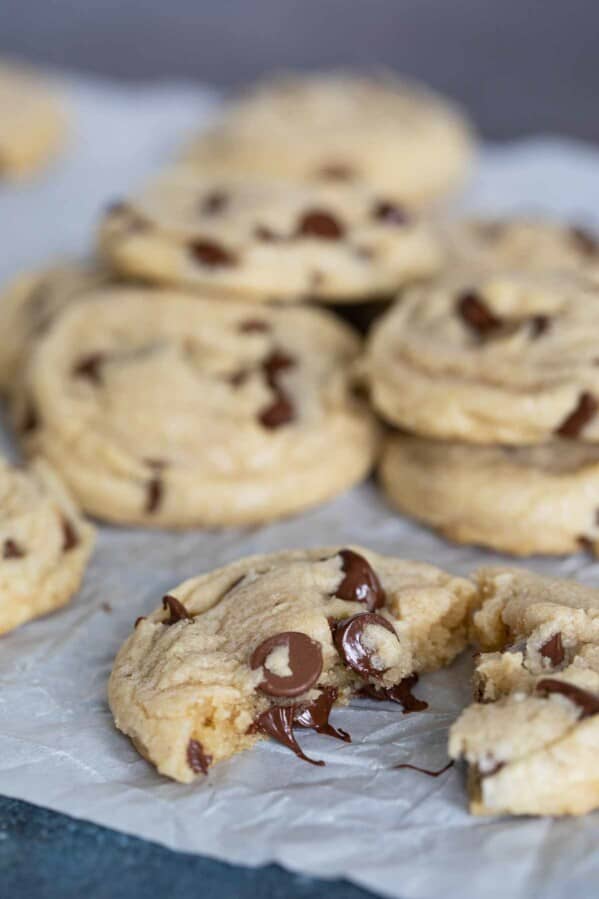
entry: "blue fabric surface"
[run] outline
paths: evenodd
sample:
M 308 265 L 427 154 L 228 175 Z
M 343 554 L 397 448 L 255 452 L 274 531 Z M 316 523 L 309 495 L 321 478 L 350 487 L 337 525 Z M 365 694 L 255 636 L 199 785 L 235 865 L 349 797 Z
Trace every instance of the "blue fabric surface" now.
M 176 853 L 153 844 L 15 800 L 0 797 L 0 896 L 5 899 L 138 899 L 164 896 L 179 899 L 298 899 L 369 899 L 372 894 L 344 881 L 327 882 L 290 873 L 274 865 L 256 869 L 236 867 L 195 855 Z

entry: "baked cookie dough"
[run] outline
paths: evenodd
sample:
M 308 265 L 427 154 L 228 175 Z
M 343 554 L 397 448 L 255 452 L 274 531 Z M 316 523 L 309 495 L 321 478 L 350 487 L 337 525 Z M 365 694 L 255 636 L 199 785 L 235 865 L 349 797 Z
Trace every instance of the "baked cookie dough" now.
M 9 394 L 18 387 L 24 366 L 33 343 L 44 334 L 56 316 L 73 301 L 111 280 L 110 272 L 92 264 L 65 263 L 57 266 L 18 276 L 9 284 L 0 297 L 0 335 L 10 335 L 10 339 L 3 339 L 0 345 L 0 392 Z
M 63 142 L 66 128 L 65 116 L 59 102 L 45 84 L 40 74 L 18 64 L 0 62 L 0 183 L 5 179 L 19 178 L 36 170 L 48 162 Z
M 0 635 L 27 621 L 57 609 L 69 602 L 79 587 L 93 547 L 94 531 L 82 518 L 54 472 L 44 461 L 36 460 L 28 470 L 12 466 L 5 460 L 0 458 Z
M 331 303 L 370 300 L 394 294 L 399 287 L 437 272 L 442 262 L 440 243 L 433 229 L 417 216 L 362 185 L 331 183 L 309 185 L 239 176 L 212 177 L 186 169 L 176 169 L 158 178 L 136 197 L 110 206 L 100 227 L 100 253 L 117 272 L 152 282 L 180 285 L 252 302 L 315 300 Z
M 51 460 L 86 511 L 108 521 L 166 527 L 219 526 L 259 523 L 296 512 L 329 499 L 363 479 L 372 466 L 378 443 L 378 429 L 365 403 L 351 392 L 350 371 L 361 345 L 354 333 L 330 314 L 313 309 L 260 307 L 259 312 L 245 306 L 176 293 L 133 287 L 109 287 L 64 311 L 36 344 L 28 365 L 26 383 L 14 402 L 14 418 L 26 449 Z
M 400 511 L 431 526 L 450 539 L 460 543 L 484 545 L 496 550 L 522 556 L 534 554 L 565 554 L 584 550 L 599 552 L 599 446 L 566 440 L 526 447 L 481 446 L 430 440 L 399 433 L 389 435 L 383 451 L 379 474 L 384 493 Z
M 477 276 L 467 281 L 446 282 L 414 289 L 376 324 L 369 338 L 363 370 L 368 381 L 374 405 L 388 422 L 424 436 L 494 444 L 537 444 L 557 438 L 599 442 L 599 358 L 596 335 L 599 324 L 599 289 L 575 277 L 516 273 L 497 273 Z
M 186 151 L 185 159 L 202 171 L 215 170 L 287 177 L 292 179 L 324 182 L 363 180 L 385 195 L 408 205 L 421 205 L 438 199 L 461 184 L 467 174 L 473 153 L 473 133 L 463 114 L 455 105 L 422 86 L 397 78 L 390 73 L 371 76 L 337 72 L 307 75 L 290 74 L 260 84 L 227 106 L 212 128 L 201 134 Z
M 138 622 L 116 658 L 109 685 L 109 700 L 116 724 L 160 773 L 186 783 L 207 772 L 209 766 L 253 745 L 261 736 L 272 736 L 307 761 L 323 764 L 304 755 L 297 742 L 294 728 L 313 728 L 317 732 L 349 741 L 351 737 L 328 722 L 331 706 L 347 702 L 351 695 L 365 691 L 374 698 L 407 702 L 415 673 L 448 664 L 465 645 L 468 614 L 477 594 L 473 584 L 426 564 L 396 560 L 358 547 L 286 552 L 243 559 L 211 573 L 185 582 L 163 598 L 163 607 Z
M 599 778 L 597 772 L 597 752 L 599 748 L 599 591 L 569 581 L 554 579 L 515 569 L 483 569 L 478 576 L 482 605 L 473 618 L 473 634 L 485 651 L 477 656 L 475 675 L 476 703 L 465 710 L 450 731 L 449 755 L 468 761 L 471 811 L 476 814 L 583 814 L 599 806 Z
M 444 236 L 447 258 L 446 270 L 450 274 L 458 270 L 504 271 L 511 270 L 545 273 L 574 273 L 596 282 L 599 278 L 599 238 L 591 231 L 583 227 L 569 225 L 546 219 L 520 218 L 490 219 L 481 218 L 446 223 L 440 232 Z

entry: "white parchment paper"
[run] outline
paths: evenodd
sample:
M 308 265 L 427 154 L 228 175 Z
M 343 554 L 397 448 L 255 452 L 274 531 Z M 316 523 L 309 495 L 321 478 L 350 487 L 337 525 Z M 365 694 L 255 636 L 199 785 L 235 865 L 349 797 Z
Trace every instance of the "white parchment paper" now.
M 407 899 L 457 899 L 592 896 L 599 895 L 599 814 L 576 820 L 475 820 L 467 814 L 463 772 L 454 767 L 437 779 L 391 766 L 404 762 L 437 769 L 446 763 L 446 729 L 469 697 L 469 658 L 423 679 L 416 692 L 431 703 L 428 712 L 404 716 L 398 706 L 357 701 L 332 719 L 353 734 L 351 746 L 307 732 L 299 738 L 310 755 L 327 760 L 324 769 L 309 766 L 272 741 L 212 769 L 205 781 L 186 787 L 157 776 L 113 726 L 106 701 L 106 684 L 113 657 L 138 616 L 155 608 L 164 592 L 186 578 L 250 553 L 339 542 L 365 543 L 379 551 L 430 561 L 462 574 L 497 555 L 452 546 L 392 513 L 371 482 L 309 514 L 262 529 L 179 535 L 104 528 L 83 589 L 71 607 L 0 638 L 0 792 L 185 850 L 253 866 L 274 861 L 310 875 L 343 876 L 386 894 Z M 213 96 L 187 87 L 160 87 L 138 90 L 78 81 L 66 83 L 74 121 L 71 151 L 47 176 L 26 187 L 0 189 L 0 278 L 60 255 L 87 251 L 99 208 L 166 161 L 183 133 L 210 113 Z M 548 211 L 593 225 L 599 208 L 599 152 L 569 141 L 542 139 L 486 149 L 466 204 L 487 211 Z M 531 560 L 531 567 L 599 584 L 599 565 L 579 556 L 560 560 Z

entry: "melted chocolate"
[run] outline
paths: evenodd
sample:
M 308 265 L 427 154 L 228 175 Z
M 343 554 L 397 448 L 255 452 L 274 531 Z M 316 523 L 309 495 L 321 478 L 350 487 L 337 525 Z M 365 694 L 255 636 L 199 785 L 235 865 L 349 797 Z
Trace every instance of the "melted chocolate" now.
M 465 323 L 480 336 L 483 337 L 500 328 L 502 323 L 500 319 L 494 315 L 481 298 L 473 291 L 467 291 L 459 297 L 457 305 L 457 312 Z
M 418 681 L 418 674 L 412 674 L 405 678 L 398 684 L 389 688 L 381 688 L 368 684 L 361 688 L 359 695 L 365 696 L 380 701 L 388 700 L 399 704 L 402 706 L 404 714 L 415 712 L 423 711 L 428 708 L 428 703 L 419 699 L 412 694 L 412 690 Z
M 419 767 L 406 763 L 404 763 L 393 766 L 394 770 L 403 769 L 410 769 L 434 778 L 438 777 L 447 771 L 454 765 L 454 761 L 450 760 L 444 767 L 436 771 Z
M 561 634 L 560 632 L 557 632 L 540 647 L 540 653 L 544 658 L 548 659 L 553 667 L 557 667 L 563 663 L 565 656 Z
M 297 631 L 288 631 L 271 636 L 256 647 L 250 659 L 251 669 L 263 668 L 263 679 L 258 688 L 267 695 L 290 698 L 301 695 L 313 687 L 317 682 L 322 670 L 322 651 L 320 645 L 305 634 Z M 268 669 L 265 664 L 270 654 L 279 647 L 287 647 L 288 663 L 291 673 L 287 676 L 278 675 Z
M 343 600 L 364 603 L 370 612 L 385 605 L 386 595 L 375 572 L 365 558 L 352 550 L 344 549 L 339 554 L 342 560 L 342 568 L 345 576 L 335 591 L 335 596 Z
M 190 245 L 190 249 L 195 259 L 205 266 L 213 268 L 233 266 L 238 262 L 234 254 L 217 242 L 208 240 L 196 240 Z
M 363 639 L 366 628 L 374 626 L 385 628 L 397 638 L 396 632 L 390 622 L 385 618 L 373 612 L 364 612 L 338 622 L 333 637 L 333 641 L 344 663 L 360 676 L 366 679 L 371 677 L 380 678 L 385 672 L 372 664 L 372 659 L 377 653 L 365 644 Z
M 563 438 L 572 439 L 578 438 L 584 428 L 594 417 L 597 411 L 597 401 L 591 393 L 587 392 L 581 393 L 576 407 L 563 421 L 557 428 L 555 433 Z
M 307 237 L 313 237 L 328 240 L 339 240 L 344 236 L 345 230 L 343 226 L 334 215 L 325 210 L 319 209 L 314 209 L 306 212 L 301 218 L 298 224 L 297 231 L 298 236 Z
M 167 594 L 163 597 L 162 604 L 164 609 L 169 611 L 170 615 L 163 623 L 167 625 L 172 625 L 182 620 L 192 620 L 193 616 L 189 613 L 183 604 L 175 597 Z
M 562 695 L 578 706 L 581 711 L 580 717 L 581 719 L 599 714 L 599 697 L 592 693 L 567 682 L 547 678 L 538 682 L 536 686 L 536 691 L 544 695 L 557 694 Z
M 314 729 L 317 733 L 327 735 L 351 743 L 351 736 L 343 730 L 333 727 L 329 722 L 329 718 L 332 707 L 338 696 L 338 690 L 334 687 L 323 687 L 320 696 L 303 708 L 299 707 L 294 720 L 295 724 L 300 727 Z
M 292 401 L 278 381 L 280 373 L 296 365 L 295 359 L 283 351 L 276 348 L 262 361 L 262 369 L 266 382 L 275 395 L 273 402 L 260 412 L 258 418 L 261 424 L 268 429 L 274 429 L 292 421 L 295 416 L 295 409 Z
M 270 429 L 275 429 L 291 422 L 295 417 L 295 411 L 292 401 L 279 389 L 278 395 L 273 402 L 259 413 L 259 420 L 263 427 Z
M 322 766 L 326 763 L 321 760 L 314 760 L 305 755 L 297 742 L 293 733 L 293 726 L 297 708 L 294 704 L 287 706 L 274 706 L 259 715 L 254 722 L 253 729 L 272 737 L 294 752 L 299 758 L 313 765 Z
M 6 538 L 3 544 L 3 559 L 13 559 L 22 558 L 26 555 L 24 550 L 14 539 Z
M 201 743 L 191 738 L 188 743 L 186 756 L 189 767 L 196 773 L 207 774 L 209 767 L 212 762 L 212 756 L 205 753 Z

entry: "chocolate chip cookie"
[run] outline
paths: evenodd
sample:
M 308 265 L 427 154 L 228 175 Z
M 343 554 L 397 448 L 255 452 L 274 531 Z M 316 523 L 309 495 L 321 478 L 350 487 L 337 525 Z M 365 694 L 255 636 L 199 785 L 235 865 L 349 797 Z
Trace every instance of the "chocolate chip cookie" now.
M 13 416 L 25 448 L 51 460 L 87 512 L 109 521 L 168 527 L 213 526 L 259 523 L 290 514 L 329 499 L 367 476 L 378 445 L 378 429 L 365 403 L 351 392 L 350 371 L 361 345 L 354 333 L 329 313 L 301 307 L 251 307 L 176 293 L 133 287 L 108 287 L 67 308 L 36 343 L 29 360 L 26 382 L 13 403 Z
M 485 446 L 430 440 L 396 432 L 387 438 L 380 465 L 380 479 L 386 495 L 400 511 L 433 527 L 449 538 L 461 543 L 477 544 L 517 555 L 556 554 L 599 550 L 599 446 L 572 440 L 557 440 L 551 443 L 525 447 Z
M 94 542 L 94 529 L 84 521 L 52 469 L 39 459 L 28 470 L 12 466 L 6 460 L 0 459 L 0 635 L 33 618 L 43 615 L 68 603 L 80 585 Z
M 151 282 L 181 285 L 251 302 L 317 300 L 328 303 L 369 301 L 395 294 L 399 287 L 431 275 L 439 269 L 442 259 L 439 240 L 431 226 L 383 195 L 363 186 L 336 182 L 310 185 L 237 176 L 216 177 L 181 169 L 163 175 L 138 195 L 109 207 L 100 228 L 100 249 L 107 262 L 122 275 L 139 277 Z
M 307 75 L 290 74 L 259 84 L 226 106 L 213 127 L 199 136 L 186 151 L 185 158 L 202 171 L 218 170 L 244 174 L 274 175 L 309 181 L 336 182 L 366 181 L 382 194 L 409 205 L 429 203 L 453 189 L 465 179 L 473 152 L 473 133 L 463 114 L 452 103 L 420 85 L 399 79 L 389 72 L 369 76 L 337 71 Z
M 0 181 L 24 176 L 44 165 L 56 152 L 64 140 L 65 132 L 65 115 L 53 92 L 47 88 L 41 75 L 23 66 L 7 62 L 0 62 Z
M 116 657 L 109 685 L 109 701 L 117 725 L 160 773 L 186 783 L 206 773 L 211 765 L 252 746 L 259 738 L 270 735 L 307 762 L 323 763 L 304 754 L 297 740 L 297 731 L 308 727 L 323 735 L 350 742 L 351 737 L 328 720 L 332 708 L 359 692 L 375 699 L 390 699 L 413 708 L 426 705 L 409 694 L 417 673 L 448 663 L 465 645 L 468 613 L 477 593 L 472 582 L 453 577 L 429 565 L 387 558 L 357 546 L 290 552 L 246 558 L 204 576 L 187 581 L 164 597 L 161 608 L 139 621 Z
M 477 702 L 464 711 L 450 731 L 449 751 L 453 758 L 465 758 L 469 766 L 470 808 L 476 814 L 583 814 L 599 806 L 599 787 L 596 761 L 599 738 L 599 591 L 569 581 L 548 578 L 516 569 L 483 569 L 478 576 L 482 604 L 473 617 L 473 635 L 484 652 L 475 658 L 475 693 Z
M 522 444 L 544 443 L 557 438 L 599 442 L 599 358 L 596 335 L 599 318 L 599 289 L 573 276 L 496 273 L 415 289 L 376 324 L 368 343 L 364 371 L 371 388 L 373 403 L 388 422 L 426 436 L 477 443 Z

